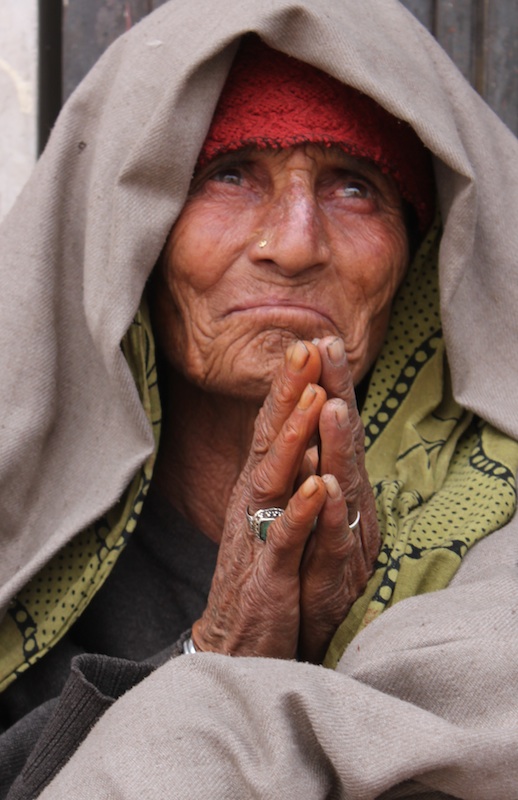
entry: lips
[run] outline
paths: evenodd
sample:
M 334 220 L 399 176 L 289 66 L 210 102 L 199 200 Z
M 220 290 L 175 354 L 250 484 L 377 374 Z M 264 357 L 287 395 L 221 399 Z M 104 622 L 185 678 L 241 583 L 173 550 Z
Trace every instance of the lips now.
M 325 310 L 317 304 L 313 304 L 294 301 L 293 298 L 256 298 L 240 303 L 229 310 L 228 314 L 234 314 L 251 312 L 262 313 L 266 315 L 278 312 L 287 316 L 293 316 L 297 314 L 313 315 L 324 320 L 336 330 L 336 325 L 326 309 Z

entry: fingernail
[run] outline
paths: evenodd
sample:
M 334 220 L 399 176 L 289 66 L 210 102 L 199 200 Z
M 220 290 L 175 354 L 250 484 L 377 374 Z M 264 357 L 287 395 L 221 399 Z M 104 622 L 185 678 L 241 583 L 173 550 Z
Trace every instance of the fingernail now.
M 312 384 L 308 384 L 304 390 L 301 396 L 298 404 L 298 408 L 302 410 L 307 410 L 313 402 L 316 396 L 316 392 Z
M 309 357 L 309 352 L 303 341 L 299 340 L 289 347 L 287 353 L 287 360 L 290 367 L 294 372 L 300 372 L 305 365 Z
M 335 476 L 331 474 L 327 474 L 322 476 L 322 478 L 326 486 L 327 493 L 330 497 L 334 499 L 338 498 L 341 494 L 341 489 L 339 484 Z
M 345 351 L 344 344 L 342 339 L 337 337 L 334 341 L 327 345 L 327 351 L 329 360 L 332 364 L 337 365 L 344 363 L 345 359 Z
M 300 488 L 300 490 L 304 497 L 308 498 L 312 496 L 318 489 L 318 482 L 312 475 L 304 482 Z
M 348 424 L 348 411 L 347 404 L 342 400 L 337 398 L 330 401 L 334 404 L 335 417 L 338 427 L 343 428 Z

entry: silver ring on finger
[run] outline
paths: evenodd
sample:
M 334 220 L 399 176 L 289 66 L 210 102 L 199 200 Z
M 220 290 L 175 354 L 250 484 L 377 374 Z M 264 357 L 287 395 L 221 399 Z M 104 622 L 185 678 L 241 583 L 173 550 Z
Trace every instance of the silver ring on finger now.
M 252 515 L 248 507 L 246 508 L 246 516 L 249 528 L 254 535 L 264 542 L 266 541 L 268 528 L 276 518 L 280 517 L 284 513 L 284 509 L 277 507 L 259 509 Z
M 349 524 L 349 528 L 351 531 L 355 529 L 358 525 L 360 521 L 360 511 L 357 511 L 357 513 L 356 517 L 353 522 Z

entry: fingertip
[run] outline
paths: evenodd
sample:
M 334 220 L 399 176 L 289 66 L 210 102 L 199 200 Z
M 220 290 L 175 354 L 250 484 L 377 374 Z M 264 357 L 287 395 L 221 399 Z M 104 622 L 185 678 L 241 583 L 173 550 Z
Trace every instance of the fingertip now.
M 320 419 L 319 425 L 321 436 L 328 434 L 336 444 L 337 440 L 337 435 L 341 442 L 344 436 L 348 438 L 352 433 L 352 428 L 351 417 L 347 403 L 341 398 L 334 397 L 327 399 L 322 409 Z
M 329 347 L 337 340 L 342 341 L 340 338 L 335 335 L 327 335 L 314 341 L 322 355 L 322 356 L 326 356 Z
M 311 342 L 306 340 L 297 340 L 287 348 L 285 358 L 285 363 L 289 371 L 296 375 L 302 373 L 306 374 L 312 381 L 318 382 L 321 371 L 322 357 L 317 346 Z
M 334 366 L 340 366 L 344 364 L 346 360 L 346 354 L 344 342 L 340 337 L 335 337 L 325 343 L 327 357 L 330 363 Z
M 328 496 L 332 499 L 338 499 L 342 495 L 342 491 L 337 479 L 333 474 L 326 474 L 322 476 L 322 477 L 326 490 Z
M 305 498 L 309 498 L 313 496 L 320 488 L 320 484 L 316 476 L 312 475 L 304 481 L 300 488 L 301 495 Z
M 349 425 L 349 416 L 348 409 L 347 405 L 345 401 L 339 398 L 335 398 L 330 401 L 334 414 L 336 423 L 339 428 L 343 428 Z
M 309 358 L 310 353 L 305 342 L 301 340 L 298 340 L 289 346 L 286 352 L 286 362 L 292 371 L 299 372 L 304 368 Z
M 318 470 L 319 460 L 318 446 L 314 445 L 307 450 L 304 456 L 301 472 L 303 479 L 312 475 L 316 475 Z
M 321 366 L 322 360 L 322 356 L 320 350 L 319 343 L 320 339 L 313 339 L 312 341 L 306 340 L 303 342 L 309 354 L 309 357 L 308 361 L 314 366 L 318 366 L 318 373 L 315 379 L 317 381 L 320 375 Z

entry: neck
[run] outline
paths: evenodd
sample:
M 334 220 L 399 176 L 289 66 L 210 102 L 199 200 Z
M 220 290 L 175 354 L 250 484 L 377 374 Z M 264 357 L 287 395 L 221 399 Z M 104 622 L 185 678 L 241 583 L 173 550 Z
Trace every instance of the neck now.
M 153 478 L 155 484 L 181 514 L 214 541 L 219 542 L 231 493 L 248 456 L 253 434 L 253 427 L 259 408 L 257 404 L 205 392 L 170 369 L 168 377 L 163 412 L 164 422 L 159 452 Z

